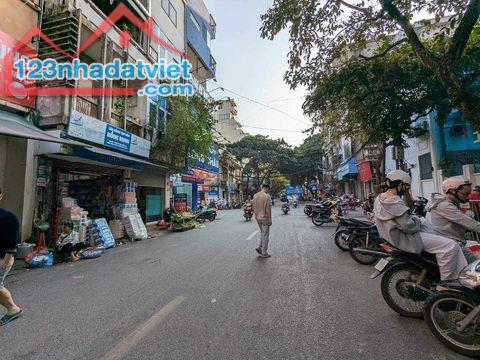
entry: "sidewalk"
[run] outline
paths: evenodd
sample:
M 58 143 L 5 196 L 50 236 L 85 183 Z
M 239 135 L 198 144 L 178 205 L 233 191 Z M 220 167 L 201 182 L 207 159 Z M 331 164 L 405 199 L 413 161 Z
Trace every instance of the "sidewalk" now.
M 158 239 L 166 236 L 172 232 L 168 230 L 159 230 L 156 225 L 148 225 L 147 229 L 149 236 L 149 238 L 145 240 L 140 241 L 149 241 L 154 239 Z M 9 274 L 11 276 L 27 271 L 36 270 L 41 270 L 45 268 L 38 268 L 31 269 L 25 266 L 25 262 L 21 259 L 16 259 L 12 268 Z M 117 247 L 106 250 L 109 254 L 113 254 L 124 246 L 130 244 L 134 245 L 135 241 L 130 243 L 129 239 L 124 239 L 125 243 L 117 243 Z M 53 265 L 53 267 L 59 267 L 57 266 L 72 264 L 69 262 L 64 262 Z M 84 259 L 79 261 L 85 261 Z M 51 267 L 46 267 L 47 268 Z

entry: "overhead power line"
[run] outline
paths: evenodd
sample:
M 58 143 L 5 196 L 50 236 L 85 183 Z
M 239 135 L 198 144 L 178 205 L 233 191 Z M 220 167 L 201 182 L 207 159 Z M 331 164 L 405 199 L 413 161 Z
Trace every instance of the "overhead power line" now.
M 235 95 L 262 106 L 269 109 L 277 112 L 282 114 L 295 121 L 304 125 L 311 126 L 311 124 L 309 124 L 296 118 L 284 111 L 280 109 L 271 106 L 256 100 L 245 96 L 224 87 L 222 87 L 222 89 Z

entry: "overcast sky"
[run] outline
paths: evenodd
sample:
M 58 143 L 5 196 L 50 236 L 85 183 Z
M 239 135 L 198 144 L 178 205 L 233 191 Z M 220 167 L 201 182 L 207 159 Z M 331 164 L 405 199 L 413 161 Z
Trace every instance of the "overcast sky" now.
M 287 55 L 289 48 L 289 41 L 288 34 L 284 33 L 273 41 L 264 40 L 260 36 L 259 29 L 261 24 L 260 15 L 264 13 L 271 3 L 271 0 L 204 0 L 210 12 L 214 17 L 217 23 L 217 35 L 212 45 L 213 55 L 217 61 L 217 77 L 218 83 L 209 82 L 210 91 L 219 86 L 268 105 L 289 114 L 293 119 L 288 116 L 249 101 L 227 91 L 216 90 L 210 94 L 217 99 L 227 96 L 234 98 L 238 104 L 239 114 L 238 118 L 247 133 L 268 135 L 272 138 L 283 138 L 290 144 L 294 146 L 301 144 L 305 136 L 300 131 L 308 128 L 309 119 L 304 116 L 301 107 L 305 93 L 301 88 L 293 91 L 283 82 L 283 76 L 287 68 Z M 246 126 L 291 130 L 295 132 L 254 129 Z

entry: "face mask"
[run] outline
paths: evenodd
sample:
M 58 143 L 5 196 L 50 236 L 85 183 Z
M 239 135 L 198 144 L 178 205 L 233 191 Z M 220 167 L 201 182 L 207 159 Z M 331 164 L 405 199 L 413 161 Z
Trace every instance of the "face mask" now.
M 403 185 L 399 185 L 399 187 L 397 187 L 397 192 L 398 196 L 404 196 L 406 194 L 407 190 L 405 186 Z

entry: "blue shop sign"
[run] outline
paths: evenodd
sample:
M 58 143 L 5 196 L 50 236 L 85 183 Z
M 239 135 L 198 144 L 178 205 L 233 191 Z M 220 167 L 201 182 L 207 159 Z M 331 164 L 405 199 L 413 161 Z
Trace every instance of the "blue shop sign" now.
M 215 144 L 211 146 L 208 163 L 206 163 L 202 161 L 197 161 L 196 165 L 194 167 L 214 173 L 218 174 L 220 165 L 219 164 L 219 150 L 218 145 Z
M 105 136 L 104 141 L 104 145 L 126 152 L 130 152 L 130 147 L 132 134 L 122 129 L 113 126 L 107 123 Z
M 77 111 L 72 111 L 68 129 L 68 137 L 85 140 L 92 143 L 98 144 L 124 152 L 134 154 L 145 158 L 149 158 L 151 146 L 151 142 L 122 129 Z
M 218 190 L 212 190 L 208 192 L 209 196 L 218 196 L 219 194 Z

